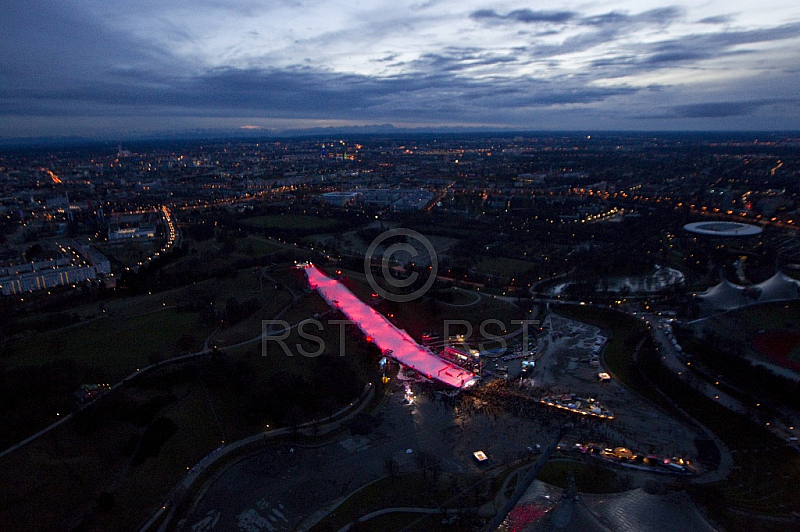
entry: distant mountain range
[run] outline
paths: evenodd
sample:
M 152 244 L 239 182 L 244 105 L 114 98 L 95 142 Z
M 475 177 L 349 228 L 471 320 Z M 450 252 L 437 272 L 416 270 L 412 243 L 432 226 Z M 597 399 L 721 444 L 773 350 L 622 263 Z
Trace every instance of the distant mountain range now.
M 471 127 L 417 127 L 411 128 L 397 127 L 392 124 L 375 124 L 360 126 L 322 127 L 283 130 L 255 127 L 245 127 L 233 129 L 194 129 L 182 131 L 165 131 L 142 134 L 121 135 L 114 137 L 52 136 L 0 138 L 0 147 L 42 147 L 62 145 L 83 145 L 87 144 L 158 140 L 211 140 L 232 138 L 254 139 L 263 138 L 309 137 L 367 134 L 412 134 L 465 133 L 512 132 L 487 128 Z
M 116 145 L 120 143 L 156 141 L 193 141 L 235 139 L 272 139 L 306 137 L 329 137 L 363 135 L 468 134 L 495 134 L 505 136 L 517 135 L 534 136 L 549 136 L 554 135 L 566 137 L 587 135 L 587 131 L 547 130 L 525 130 L 455 126 L 443 127 L 398 127 L 389 123 L 358 126 L 339 126 L 296 129 L 274 129 L 248 126 L 232 129 L 199 128 L 181 131 L 166 131 L 120 135 L 113 137 L 53 136 L 0 138 L 0 148 L 27 148 L 107 144 Z M 653 136 L 674 137 L 687 135 L 694 137 L 716 137 L 721 135 L 735 139 L 745 139 L 754 135 L 775 137 L 784 134 L 798 134 L 797 132 L 689 131 L 682 132 L 676 131 L 659 132 L 655 131 L 593 131 L 591 135 L 606 136 Z

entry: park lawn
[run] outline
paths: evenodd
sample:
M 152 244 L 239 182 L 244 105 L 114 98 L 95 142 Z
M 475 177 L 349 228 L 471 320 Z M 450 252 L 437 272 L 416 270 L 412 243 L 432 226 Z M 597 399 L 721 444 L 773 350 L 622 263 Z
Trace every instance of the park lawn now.
M 190 239 L 186 245 L 185 243 L 185 248 L 198 252 L 196 253 L 213 252 L 218 252 L 221 247 L 220 243 L 216 241 L 214 237 L 203 240 L 196 240 Z
M 5 523 L 4 530 L 70 530 L 75 524 L 76 514 L 83 513 L 85 507 L 99 496 L 106 481 L 111 477 L 120 473 L 120 464 L 113 460 L 105 460 L 97 453 L 93 455 L 90 449 L 95 446 L 95 442 L 90 441 L 77 444 L 73 422 L 68 422 L 0 460 L 5 482 L 0 483 L 0 522 Z M 106 450 L 114 445 L 109 440 L 96 440 Z M 117 437 L 121 438 L 131 432 L 116 431 Z
M 309 215 L 291 214 L 284 215 L 265 215 L 246 218 L 242 222 L 246 225 L 253 228 L 262 230 L 273 229 L 282 229 L 280 230 L 294 229 L 304 231 L 321 231 L 337 226 L 338 222 L 334 220 Z
M 787 358 L 792 361 L 799 363 L 800 363 L 800 345 L 797 345 L 788 353 Z
M 247 318 L 227 328 L 218 330 L 210 338 L 209 345 L 226 346 L 253 339 L 262 333 L 262 321 L 271 319 L 291 301 L 292 296 L 284 290 L 275 290 L 270 282 L 266 282 L 265 293 L 267 301 L 261 308 Z
M 501 257 L 491 257 L 489 258 L 484 258 L 478 262 L 476 266 L 477 270 L 484 274 L 495 275 L 506 277 L 512 277 L 527 272 L 535 265 L 529 262 L 517 259 Z
M 264 293 L 260 291 L 261 284 L 251 268 L 235 270 L 234 275 L 220 279 L 209 279 L 168 290 L 151 293 L 112 298 L 96 303 L 85 304 L 74 308 L 69 311 L 82 316 L 97 316 L 102 314 L 101 303 L 109 316 L 131 318 L 166 308 L 195 303 L 201 300 L 211 300 L 216 305 L 224 305 L 228 298 L 234 297 L 242 301 L 250 297 L 259 297 L 265 305 L 271 300 L 272 286 L 268 280 L 264 280 Z
M 283 246 L 270 240 L 255 236 L 250 235 L 244 238 L 240 238 L 236 240 L 237 252 L 250 256 L 266 256 L 287 249 Z
M 158 454 L 135 466 L 129 465 L 130 459 L 123 451 L 127 439 L 139 437 L 145 429 L 113 417 L 106 421 L 96 433 L 84 436 L 77 434 L 74 419 L 55 429 L 18 451 L 0 459 L 0 465 L 13 481 L 0 485 L 0 522 L 16 523 L 20 529 L 58 530 L 71 528 L 70 520 L 78 520 L 105 490 L 113 494 L 114 508 L 107 513 L 97 512 L 86 524 L 86 530 L 122 530 L 138 528 L 151 512 L 164 502 L 168 493 L 201 458 L 221 445 L 222 439 L 219 422 L 226 436 L 232 441 L 259 432 L 262 428 L 242 423 L 241 406 L 229 409 L 225 403 L 228 399 L 225 389 L 205 388 L 199 383 L 191 383 L 165 388 L 133 388 L 130 392 L 122 388 L 110 393 L 148 397 L 169 392 L 176 397 L 175 401 L 159 411 L 154 417 L 167 417 L 176 423 L 177 431 L 163 444 Z
M 325 300 L 315 292 L 310 292 L 297 300 L 280 318 L 290 324 L 295 324 L 302 320 L 313 317 L 316 314 L 322 314 L 332 310 Z
M 259 281 L 259 273 L 250 268 L 235 270 L 230 276 L 218 279 L 212 278 L 171 290 L 119 300 L 117 304 L 119 312 L 129 316 L 154 310 L 164 306 L 177 306 L 205 301 L 213 301 L 214 305 L 224 306 L 229 298 L 235 298 L 240 302 L 253 298 L 258 299 L 260 303 L 266 305 L 273 299 L 274 290 L 271 282 L 266 279 Z M 118 309 L 109 305 L 109 311 Z
M 750 453 L 746 460 L 737 459 L 736 463 L 740 468 L 733 471 L 725 481 L 715 486 L 729 505 L 736 508 L 761 514 L 783 514 L 790 511 L 797 512 L 800 508 L 797 497 L 796 487 L 800 477 L 800 454 L 785 446 L 779 450 Z
M 224 432 L 238 438 L 257 432 L 256 426 L 248 433 L 233 428 L 237 426 L 229 418 L 219 416 L 216 394 L 210 388 L 208 396 L 201 385 L 194 385 L 184 390 L 179 399 L 158 413 L 158 417 L 166 417 L 177 423 L 178 429 L 162 446 L 157 456 L 148 458 L 142 463 L 129 469 L 114 490 L 115 504 L 113 511 L 107 514 L 97 513 L 94 524 L 95 530 L 118 530 L 129 529 L 142 524 L 147 515 L 164 502 L 170 491 L 199 460 L 222 444 L 222 436 L 210 405 L 214 405 Z
M 494 323 L 487 324 L 486 331 L 490 334 L 506 334 L 514 331 L 521 326 L 512 322 L 524 319 L 524 310 L 509 302 L 489 296 L 482 297 L 480 302 L 473 305 L 461 307 L 440 303 L 429 297 L 424 297 L 400 304 L 385 299 L 374 308 L 386 316 L 392 315 L 391 320 L 419 341 L 424 333 L 443 334 L 446 321 L 453 322 L 457 320 L 470 322 L 476 339 L 480 334 L 480 326 L 486 320 L 498 320 L 504 325 L 505 331 Z M 372 289 L 366 281 L 362 273 L 344 270 L 343 275 L 347 277 L 345 284 L 360 300 L 367 302 L 371 300 Z M 464 326 L 454 324 L 450 328 L 451 333 L 464 333 Z M 470 292 L 469 296 L 473 302 L 475 298 Z
M 111 297 L 100 302 L 84 303 L 54 314 L 66 313 L 75 315 L 85 320 L 104 315 L 101 309 L 105 308 L 108 317 L 116 317 L 131 318 L 151 312 L 162 310 L 166 307 L 175 307 L 194 302 L 201 298 L 214 300 L 215 304 L 224 304 L 227 298 L 232 297 L 242 298 L 242 292 L 254 292 L 259 290 L 259 283 L 257 277 L 251 273 L 251 269 L 237 270 L 237 276 L 223 279 L 210 279 L 192 284 L 164 291 L 135 295 L 128 295 L 121 297 Z M 42 318 L 38 316 L 33 318 L 26 318 L 19 320 L 23 330 L 28 323 L 38 323 Z M 269 285 L 269 281 L 265 281 L 265 285 Z
M 152 255 L 156 251 L 163 245 L 164 238 L 154 240 L 127 240 L 123 243 L 117 243 L 113 244 L 105 243 L 100 243 L 96 245 L 99 251 L 113 261 L 114 259 L 125 266 L 132 266 Z
M 179 312 L 173 309 L 166 309 L 131 318 L 111 317 L 101 318 L 70 328 L 46 333 L 12 344 L 11 356 L 5 359 L 9 366 L 40 365 L 58 359 L 72 359 L 98 369 L 107 382 L 115 382 L 148 363 L 148 356 L 155 351 L 168 356 L 177 353 L 176 343 L 183 334 L 196 334 L 194 349 L 201 347 L 202 341 L 197 334 L 197 312 Z
M 772 330 L 797 329 L 800 322 L 800 303 L 799 301 L 760 304 L 727 313 L 725 315 L 714 318 L 716 322 L 730 323 L 733 316 L 738 318 L 737 326 L 743 326 L 749 334 L 753 334 L 759 330 Z
M 115 507 L 109 514 L 97 516 L 89 529 L 100 530 L 122 530 L 140 523 L 166 499 L 169 492 L 185 475 L 186 471 L 224 442 L 229 443 L 259 433 L 266 428 L 260 424 L 247 422 L 242 400 L 247 394 L 247 388 L 231 389 L 228 385 L 206 384 L 199 381 L 163 387 L 156 374 L 152 373 L 131 384 L 144 386 L 141 393 L 170 393 L 178 399 L 161 410 L 155 417 L 166 417 L 177 423 L 178 431 L 164 443 L 157 456 L 146 459 L 142 464 L 131 468 L 114 489 Z M 226 352 L 215 362 L 223 367 L 234 368 L 247 363 L 249 378 L 258 381 L 267 381 L 278 373 L 289 372 L 313 379 L 331 378 L 319 372 L 318 359 L 308 359 L 299 356 L 289 357 L 281 355 L 263 358 L 253 349 Z M 214 368 L 214 357 L 195 361 L 201 375 L 204 367 Z M 347 350 L 355 361 L 354 346 Z M 160 372 L 170 372 L 170 366 L 165 366 Z M 332 405 L 333 410 L 342 405 Z M 348 341 L 348 345 L 359 342 Z
M 476 292 L 469 290 L 456 287 L 452 287 L 448 288 L 431 290 L 430 294 L 445 305 L 462 306 L 466 306 L 480 302 L 481 296 Z
M 374 378 L 378 369 L 379 351 L 371 344 L 367 343 L 362 333 L 353 325 L 334 323 L 328 320 L 342 319 L 341 316 L 320 317 L 319 323 L 322 328 L 310 323 L 302 329 L 306 336 L 313 336 L 319 338 L 311 340 L 302 337 L 297 328 L 293 329 L 282 345 L 274 338 L 255 345 L 259 350 L 259 357 L 255 361 L 255 375 L 262 375 L 266 379 L 277 372 L 285 371 L 306 377 L 323 379 L 332 377 L 320 372 L 322 360 L 326 357 L 331 357 L 343 362 L 361 381 L 368 382 Z M 344 330 L 344 342 L 342 345 L 341 334 Z M 322 354 L 317 355 L 321 348 Z
M 742 526 L 742 515 L 730 511 L 731 509 L 753 513 L 757 515 L 786 515 L 800 511 L 800 503 L 797 496 L 797 486 L 800 481 L 800 454 L 788 447 L 769 448 L 770 445 L 780 445 L 779 441 L 771 435 L 759 430 L 758 426 L 732 413 L 712 410 L 701 421 L 724 440 L 727 446 L 732 449 L 749 448 L 746 453 L 740 452 L 734 454 L 734 468 L 724 480 L 713 484 L 692 486 L 689 492 L 708 509 L 710 516 L 728 530 L 747 530 L 760 529 L 770 522 L 748 516 L 746 520 L 747 526 Z
M 566 489 L 568 481 L 568 475 L 571 471 L 574 477 L 577 490 L 582 493 L 596 493 L 601 494 L 621 492 L 625 489 L 619 477 L 614 471 L 597 465 L 568 460 L 551 459 L 544 466 L 537 478 L 545 483 Z

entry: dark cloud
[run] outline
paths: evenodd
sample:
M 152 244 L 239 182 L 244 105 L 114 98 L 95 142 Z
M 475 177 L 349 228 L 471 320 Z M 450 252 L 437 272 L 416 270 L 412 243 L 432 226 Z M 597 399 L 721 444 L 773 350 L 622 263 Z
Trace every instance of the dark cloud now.
M 626 27 L 645 25 L 666 25 L 682 18 L 684 14 L 683 9 L 676 7 L 666 7 L 646 11 L 633 15 L 617 12 L 611 12 L 599 15 L 582 18 L 579 22 L 583 25 L 594 26 L 605 26 L 609 25 L 618 26 L 628 26 Z
M 551 29 L 547 31 L 548 36 L 563 32 L 565 28 L 578 29 L 578 34 L 571 34 L 558 44 L 533 44 L 530 48 L 531 56 L 539 58 L 551 57 L 585 51 L 617 40 L 622 36 L 641 28 L 668 26 L 684 17 L 684 11 L 677 7 L 666 7 L 633 14 L 614 11 L 592 16 L 581 15 L 571 11 L 542 11 L 516 10 L 504 15 L 490 9 L 476 11 L 471 14 L 472 19 L 492 23 L 514 24 L 536 22 L 546 22 L 552 24 L 562 24 L 558 31 Z M 540 33 L 533 37 L 542 37 Z
M 583 113 L 612 120 L 641 119 L 640 111 L 649 108 L 661 119 L 709 120 L 782 114 L 797 115 L 797 102 L 785 99 L 796 92 L 799 59 L 769 57 L 772 79 L 752 78 L 772 100 L 742 97 L 760 93 L 750 85 L 750 78 L 729 76 L 716 87 L 706 86 L 702 98 L 689 92 L 692 82 L 660 87 L 609 86 L 608 80 L 671 67 L 696 68 L 699 61 L 757 55 L 763 47 L 750 45 L 800 38 L 800 22 L 753 30 L 725 28 L 729 16 L 708 17 L 701 32 L 675 37 L 661 30 L 687 17 L 679 7 L 667 7 L 635 13 L 611 11 L 592 16 L 570 10 L 486 9 L 472 12 L 469 17 L 483 26 L 477 31 L 510 30 L 516 46 L 483 47 L 476 38 L 474 46 L 392 47 L 381 40 L 389 33 L 399 38 L 442 21 L 422 14 L 365 20 L 359 32 L 333 23 L 328 33 L 301 35 L 290 49 L 259 54 L 250 47 L 251 40 L 207 40 L 174 15 L 200 6 L 220 16 L 261 14 L 275 6 L 252 0 L 230 3 L 219 0 L 169 0 L 161 18 L 161 0 L 132 0 L 125 7 L 129 16 L 138 7 L 149 13 L 147 34 L 157 37 L 149 42 L 111 26 L 111 21 L 80 7 L 89 2 L 103 13 L 112 10 L 103 0 L 76 0 L 68 4 L 57 0 L 6 0 L 0 20 L 0 122 L 10 123 L 23 117 L 44 121 L 52 117 L 77 123 L 87 117 L 132 122 L 143 116 L 143 122 L 164 123 L 171 117 L 317 119 L 363 121 L 523 124 L 535 117 L 547 116 L 558 126 L 560 113 L 580 121 Z M 365 75 L 334 72 L 324 61 L 346 43 L 351 51 L 353 41 L 380 45 L 366 51 L 364 63 L 382 74 Z M 566 55 L 586 51 L 585 57 L 595 57 L 601 48 L 609 53 L 580 70 L 566 63 Z M 307 57 L 309 66 L 275 67 L 270 53 L 295 64 Z M 224 57 L 235 57 L 238 65 L 213 68 L 207 64 L 224 64 Z M 650 40 L 640 43 L 628 37 L 644 29 Z M 683 103 L 662 112 L 666 101 Z M 204 48 L 211 42 L 219 42 L 213 53 Z M 316 50 L 324 50 L 323 59 L 313 57 Z M 654 35 L 670 36 L 653 43 Z
M 413 63 L 417 71 L 425 72 L 446 71 L 452 72 L 466 70 L 482 66 L 490 66 L 521 62 L 521 57 L 515 53 L 499 53 L 478 48 L 464 48 L 448 47 L 441 53 L 432 53 L 424 54 Z
M 592 26 L 656 24 L 668 24 L 684 16 L 683 10 L 677 7 L 667 7 L 650 10 L 634 15 L 615 11 L 593 16 L 583 16 L 573 11 L 560 10 L 560 11 L 521 9 L 511 11 L 506 14 L 500 14 L 492 9 L 483 9 L 472 12 L 469 16 L 474 20 L 488 22 L 504 22 L 529 24 L 544 23 L 564 24 L 569 23 L 586 26 Z
M 740 45 L 780 41 L 800 37 L 800 23 L 793 23 L 766 29 L 733 31 L 702 34 L 692 34 L 639 46 L 635 54 L 622 54 L 593 61 L 592 67 L 604 69 L 603 74 L 607 77 L 618 77 L 654 69 L 694 63 L 702 60 L 752 54 L 753 50 L 741 49 Z
M 707 17 L 699 20 L 698 23 L 709 24 L 726 24 L 733 21 L 733 15 L 719 15 L 717 16 Z
M 510 12 L 506 17 L 510 19 L 525 23 L 539 23 L 543 22 L 552 23 L 564 23 L 573 19 L 577 15 L 573 12 L 567 11 L 533 11 L 529 9 L 523 9 Z
M 583 25 L 592 26 L 622 25 L 626 25 L 630 23 L 633 18 L 624 13 L 616 12 L 609 12 L 603 14 L 582 18 L 580 23 Z
M 515 79 L 477 79 L 459 74 L 446 57 L 428 57 L 427 72 L 384 78 L 355 75 L 345 75 L 306 68 L 280 69 L 216 69 L 192 77 L 156 78 L 148 75 L 87 83 L 79 86 L 26 92 L 13 95 L 31 114 L 45 115 L 60 107 L 64 114 L 161 114 L 216 116 L 257 116 L 283 118 L 369 119 L 402 120 L 417 111 L 430 120 L 459 120 L 466 116 L 490 120 L 502 113 L 514 114 L 522 110 L 599 102 L 615 96 L 634 93 L 638 89 L 586 87 L 584 81 Z M 472 50 L 461 50 L 458 57 L 482 61 L 491 61 Z M 0 113 L 15 114 L 14 106 L 0 106 Z
M 750 115 L 762 107 L 776 102 L 767 100 L 758 100 L 755 101 L 713 102 L 684 105 L 675 107 L 668 113 L 661 116 L 669 118 L 712 118 L 735 117 L 742 117 Z
M 496 11 L 489 9 L 484 9 L 473 12 L 470 16 L 472 19 L 482 21 L 505 21 L 518 22 L 527 24 L 542 23 L 565 23 L 575 18 L 577 14 L 571 11 L 535 11 L 528 9 L 524 9 L 514 10 L 504 15 L 500 15 Z
M 107 29 L 100 20 L 80 10 L 78 6 L 69 6 L 44 0 L 6 0 L 3 5 L 3 15 L 0 19 L 0 70 L 16 73 L 13 78 L 0 77 L 0 95 L 7 90 L 14 88 L 36 87 L 49 83 L 61 84 L 77 80 L 101 76 L 123 68 L 141 67 L 150 70 L 171 70 L 175 63 L 170 54 L 153 44 Z
M 666 106 L 663 112 L 655 114 L 640 115 L 639 118 L 654 119 L 703 119 L 750 118 L 767 109 L 771 110 L 773 115 L 789 112 L 796 112 L 800 107 L 800 98 L 793 98 L 743 99 L 739 100 L 713 101 L 680 105 Z
M 753 30 L 745 30 L 700 34 L 687 35 L 679 38 L 662 42 L 657 46 L 662 50 L 668 48 L 677 48 L 696 47 L 701 50 L 707 50 L 713 53 L 713 49 L 726 48 L 744 44 L 771 42 L 800 37 L 800 23 L 790 23 L 772 27 Z
M 641 65 L 657 66 L 680 63 L 690 61 L 694 61 L 710 57 L 708 51 L 681 49 L 677 50 L 659 52 L 645 57 L 634 64 Z
M 479 20 L 487 19 L 504 18 L 495 11 L 490 9 L 481 9 L 483 10 L 478 10 L 472 13 L 470 16 L 472 19 Z

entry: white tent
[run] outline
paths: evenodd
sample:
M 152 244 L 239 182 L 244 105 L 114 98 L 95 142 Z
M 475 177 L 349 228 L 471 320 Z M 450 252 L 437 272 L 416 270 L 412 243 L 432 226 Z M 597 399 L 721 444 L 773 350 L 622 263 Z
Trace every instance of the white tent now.
M 760 302 L 793 299 L 800 297 L 800 282 L 789 277 L 782 272 L 778 272 L 773 276 L 765 281 L 756 285 L 760 293 L 758 300 Z
M 710 288 L 697 296 L 701 299 L 704 305 L 710 308 L 720 310 L 728 310 L 754 302 L 745 295 L 743 287 L 734 284 L 726 280 Z
M 761 283 L 745 287 L 734 284 L 726 280 L 708 289 L 702 293 L 698 294 L 702 305 L 707 311 L 724 311 L 755 303 L 796 299 L 800 298 L 800 282 L 791 278 L 782 272 L 779 272 Z

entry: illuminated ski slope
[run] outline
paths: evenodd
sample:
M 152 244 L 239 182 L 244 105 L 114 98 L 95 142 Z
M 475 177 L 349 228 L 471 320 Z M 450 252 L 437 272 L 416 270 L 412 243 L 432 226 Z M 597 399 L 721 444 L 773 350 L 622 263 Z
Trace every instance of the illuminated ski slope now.
M 440 358 L 418 344 L 404 331 L 397 328 L 381 314 L 358 298 L 337 280 L 329 278 L 313 265 L 309 264 L 304 266 L 309 283 L 328 303 L 342 311 L 348 319 L 358 326 L 362 332 L 386 354 L 406 366 L 418 371 L 428 377 L 457 388 L 464 387 L 473 384 L 474 374 Z

